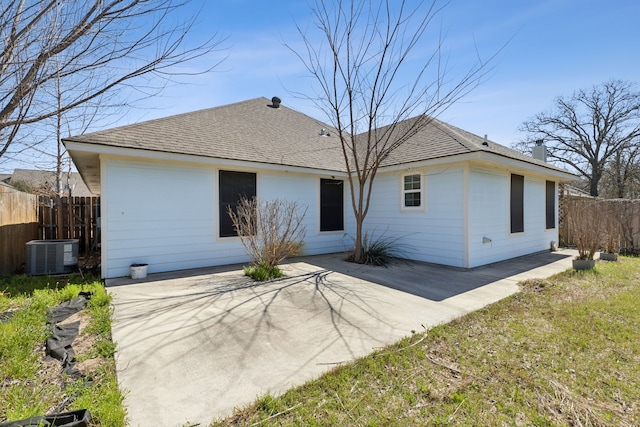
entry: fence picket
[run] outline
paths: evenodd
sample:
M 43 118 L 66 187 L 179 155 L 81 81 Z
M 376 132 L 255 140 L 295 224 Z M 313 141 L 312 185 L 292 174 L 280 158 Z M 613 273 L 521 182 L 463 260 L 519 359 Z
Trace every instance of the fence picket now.
M 597 214 L 590 217 L 597 218 L 598 224 L 593 224 L 593 229 L 598 228 L 602 234 L 603 243 L 606 236 L 610 234 L 619 242 L 621 252 L 636 254 L 640 251 L 638 237 L 640 233 L 640 200 L 618 199 L 597 199 L 589 197 L 582 197 L 562 195 L 560 203 L 561 207 L 559 237 L 561 246 L 576 246 L 576 231 L 571 228 L 572 219 L 588 210 L 598 210 Z
M 0 185 L 0 274 L 10 274 L 21 268 L 25 261 L 25 243 L 38 237 L 38 225 L 37 196 L 19 191 L 5 185 Z

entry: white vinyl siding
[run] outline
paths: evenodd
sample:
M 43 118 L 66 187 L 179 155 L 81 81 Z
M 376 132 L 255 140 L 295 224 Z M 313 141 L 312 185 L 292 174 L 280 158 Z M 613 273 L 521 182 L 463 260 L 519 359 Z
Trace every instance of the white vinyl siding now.
M 320 194 L 320 188 L 318 176 L 298 174 L 282 174 L 273 173 L 269 174 L 261 174 L 259 184 L 259 196 L 264 200 L 280 199 L 296 201 L 299 208 L 303 210 L 307 209 L 303 222 L 306 229 L 306 234 L 302 251 L 302 255 L 310 255 L 340 252 L 347 250 L 353 242 L 348 238 L 354 234 L 355 226 L 350 206 L 348 182 L 344 180 L 344 201 L 345 211 L 343 232 L 320 232 L 320 212 L 319 208 Z
M 383 238 L 394 242 L 400 256 L 410 259 L 461 267 L 474 267 L 548 249 L 551 241 L 558 241 L 557 229 L 547 229 L 546 195 L 547 182 L 544 175 L 530 176 L 524 173 L 523 194 L 524 232 L 510 233 L 510 171 L 477 165 L 453 165 L 418 168 L 410 172 L 380 172 L 375 179 L 369 211 L 362 227 L 370 239 Z M 150 273 L 247 262 L 248 258 L 238 238 L 219 238 L 217 234 L 218 215 L 218 172 L 230 167 L 195 164 L 150 162 L 105 158 L 101 160 L 103 278 L 127 276 L 132 263 L 148 263 Z M 344 179 L 344 231 L 320 232 L 320 179 L 340 179 L 335 177 L 303 172 L 297 173 L 255 169 L 247 166 L 233 169 L 256 174 L 256 191 L 258 200 L 286 199 L 296 201 L 301 210 L 307 209 L 304 224 L 307 230 L 301 255 L 310 255 L 346 251 L 353 247 L 355 226 L 348 181 Z M 414 191 L 416 187 L 405 190 L 405 176 L 420 175 L 421 208 L 409 212 L 404 209 L 405 191 Z M 556 190 L 555 217 L 558 218 Z
M 404 176 L 417 174 L 381 173 L 376 177 L 369 212 L 364 222 L 364 229 L 371 239 L 380 237 L 392 240 L 397 247 L 401 256 L 410 259 L 462 267 L 463 259 L 463 181 L 462 166 L 443 169 L 423 169 L 417 173 L 420 177 L 422 198 L 422 208 L 408 214 L 404 207 Z
M 470 258 L 468 267 L 474 267 L 515 257 L 549 249 L 551 240 L 557 241 L 557 230 L 545 230 L 545 180 L 524 175 L 523 196 L 523 219 L 524 231 L 512 235 L 510 227 L 510 182 L 511 176 L 510 172 L 472 167 L 470 180 L 469 254 Z
M 247 254 L 238 238 L 222 238 L 217 237 L 218 211 L 218 171 L 230 168 L 194 167 L 109 159 L 102 162 L 103 216 L 103 278 L 128 276 L 131 263 L 148 263 L 150 273 L 248 262 Z M 319 233 L 317 201 L 319 197 L 318 176 L 306 174 L 294 175 L 276 172 L 254 171 L 257 178 L 257 197 L 264 200 L 282 198 L 297 201 L 302 209 L 309 207 L 304 220 L 307 230 L 302 253 L 306 255 L 344 251 L 348 242 L 344 235 L 353 229 L 352 216 L 345 216 L 345 233 Z

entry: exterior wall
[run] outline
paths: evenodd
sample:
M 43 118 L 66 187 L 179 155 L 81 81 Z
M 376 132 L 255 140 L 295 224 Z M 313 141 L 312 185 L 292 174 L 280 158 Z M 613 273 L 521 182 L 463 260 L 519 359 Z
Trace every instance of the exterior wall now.
M 458 164 L 449 166 L 412 169 L 404 172 L 382 173 L 376 177 L 369 212 L 365 220 L 364 231 L 373 239 L 380 237 L 394 241 L 400 256 L 415 260 L 469 268 L 548 249 L 551 241 L 558 241 L 558 229 L 545 230 L 545 179 L 524 174 L 524 233 L 510 234 L 509 171 Z M 122 159 L 106 158 L 101 161 L 102 211 L 102 275 L 106 278 L 127 276 L 132 263 L 148 263 L 150 273 L 247 262 L 248 258 L 238 237 L 218 238 L 217 176 L 219 168 L 205 165 L 155 163 Z M 257 196 L 263 200 L 278 198 L 296 200 L 301 208 L 307 208 L 304 222 L 307 230 L 303 248 L 303 255 L 339 252 L 352 249 L 355 226 L 351 206 L 348 182 L 344 180 L 344 231 L 319 232 L 320 179 L 331 177 L 308 173 L 281 172 L 224 166 L 223 170 L 239 170 L 257 173 Z M 403 173 L 418 173 L 422 176 L 424 208 L 409 211 L 401 208 Z M 558 218 L 556 201 L 556 226 Z
M 129 276 L 129 266 L 134 263 L 149 263 L 149 273 L 246 262 L 248 258 L 238 237 L 218 238 L 217 168 L 112 159 L 103 159 L 101 163 L 101 179 L 103 203 L 102 224 L 103 243 L 102 252 L 102 276 L 106 278 Z M 290 197 L 298 201 L 301 206 L 309 205 L 305 220 L 307 231 L 303 254 L 327 253 L 345 250 L 345 235 L 353 224 L 347 202 L 348 193 L 345 189 L 345 232 L 320 233 L 318 205 L 320 176 L 241 169 L 257 173 L 257 196 L 263 200 Z M 223 170 L 236 170 L 224 166 Z
M 556 203 L 556 229 L 545 230 L 545 179 L 524 175 L 524 233 L 510 233 L 510 173 L 506 171 L 492 170 L 471 166 L 469 184 L 469 259 L 467 267 L 474 267 L 515 257 L 549 249 L 551 241 L 557 241 L 558 236 L 557 225 L 557 200 Z
M 349 236 L 353 234 L 355 228 L 350 201 L 348 182 L 345 178 L 343 191 L 344 203 L 344 231 L 320 232 L 320 178 L 331 178 L 327 176 L 317 176 L 297 174 L 270 174 L 258 174 L 258 195 L 264 200 L 282 199 L 287 200 L 295 200 L 301 209 L 307 208 L 304 220 L 304 224 L 306 228 L 306 234 L 302 251 L 302 255 L 311 255 L 346 251 L 352 247 L 352 241 Z
M 428 168 L 378 175 L 375 180 L 370 209 L 364 224 L 364 229 L 370 236 L 387 238 L 395 242 L 400 254 L 404 258 L 461 267 L 464 267 L 464 183 L 462 166 L 454 166 L 446 168 Z M 424 209 L 409 211 L 401 209 L 402 185 L 402 176 L 406 173 L 420 173 L 426 191 L 422 194 L 426 202 Z

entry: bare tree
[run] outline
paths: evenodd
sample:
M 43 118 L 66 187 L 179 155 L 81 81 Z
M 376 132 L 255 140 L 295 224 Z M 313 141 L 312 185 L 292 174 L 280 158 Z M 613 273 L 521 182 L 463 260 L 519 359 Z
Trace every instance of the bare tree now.
M 589 182 L 589 191 L 592 196 L 599 196 L 598 186 L 609 162 L 615 161 L 617 155 L 623 160 L 630 150 L 635 150 L 640 143 L 640 92 L 633 91 L 633 83 L 619 80 L 611 80 L 586 90 L 580 90 L 568 98 L 562 97 L 556 98 L 552 111 L 540 113 L 521 125 L 521 130 L 528 133 L 527 143 L 542 139 L 547 143 L 548 158 L 570 166 Z
M 72 162 L 62 142 L 62 138 L 86 132 L 95 121 L 118 117 L 121 115 L 121 110 L 127 105 L 120 102 L 115 92 L 106 92 L 70 110 L 62 110 L 68 92 L 74 93 L 74 87 L 66 88 L 62 86 L 70 82 L 56 77 L 53 89 L 54 93 L 50 96 L 55 104 L 53 108 L 59 112 L 55 115 L 43 121 L 49 126 L 39 126 L 42 136 L 28 145 L 31 150 L 40 153 L 44 160 L 41 165 L 46 170 L 51 170 L 51 164 L 55 169 L 55 180 L 54 187 L 58 197 L 67 196 L 71 197 L 73 190 L 71 183 Z M 55 151 L 50 147 L 55 144 Z
M 384 0 L 335 1 L 317 0 L 311 8 L 322 40 L 319 44 L 301 26 L 297 26 L 305 46 L 301 52 L 289 47 L 300 59 L 319 85 L 319 93 L 314 97 L 308 96 L 326 115 L 331 123 L 337 130 L 349 179 L 351 201 L 356 223 L 354 262 L 363 262 L 363 224 L 368 212 L 374 180 L 382 161 L 393 151 L 429 124 L 430 120 L 477 86 L 489 71 L 487 65 L 494 55 L 485 62 L 477 55 L 475 62 L 467 71 L 454 77 L 443 53 L 443 37 L 438 27 L 431 31 L 446 4 L 437 0 L 417 2 Z
M 227 209 L 239 237 L 249 256 L 254 264 L 264 263 L 269 266 L 275 267 L 288 257 L 298 255 L 302 245 L 306 232 L 303 221 L 307 209 L 301 210 L 297 202 L 278 199 L 259 202 L 254 198 L 248 199 L 242 196 L 235 210 L 229 207 Z
M 634 142 L 621 147 L 612 157 L 612 159 L 606 164 L 601 183 L 600 195 L 610 198 L 637 198 L 640 194 L 640 143 Z
M 0 6 L 0 159 L 18 138 L 22 126 L 39 122 L 98 98 L 102 95 L 126 84 L 146 95 L 160 89 L 162 84 L 149 83 L 150 78 L 140 83 L 137 78 L 154 75 L 165 80 L 179 73 L 176 66 L 212 52 L 221 42 L 212 38 L 196 46 L 186 48 L 187 36 L 195 18 L 184 21 L 177 16 L 186 3 L 172 0 L 5 0 Z M 46 100 L 56 90 L 51 90 L 58 80 L 65 82 L 63 87 L 70 88 L 61 105 Z M 203 72 L 218 64 L 213 64 Z

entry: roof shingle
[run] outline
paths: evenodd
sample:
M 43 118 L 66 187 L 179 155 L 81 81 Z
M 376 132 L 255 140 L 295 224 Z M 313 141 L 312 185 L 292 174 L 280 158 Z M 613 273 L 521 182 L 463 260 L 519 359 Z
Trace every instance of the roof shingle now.
M 275 109 L 267 98 L 261 97 L 250 100 L 87 134 L 66 139 L 70 141 L 92 144 L 216 158 L 344 172 L 346 168 L 336 130 L 327 124 L 284 106 Z M 486 152 L 564 172 L 560 169 L 522 153 L 491 141 L 483 146 L 484 138 L 431 117 L 428 123 L 386 157 L 381 166 L 392 166 L 478 152 Z M 414 117 L 398 124 L 399 129 L 411 125 L 420 117 Z M 332 136 L 322 136 L 320 131 L 324 128 Z M 375 131 L 379 134 L 389 127 L 383 127 Z M 360 133 L 358 140 L 365 137 Z
M 341 171 L 343 162 L 340 145 L 334 129 L 317 120 L 284 106 L 273 108 L 270 101 L 263 97 L 243 102 L 182 114 L 74 137 L 67 140 L 94 144 L 227 159 Z M 320 136 L 321 128 L 326 128 L 332 136 Z

